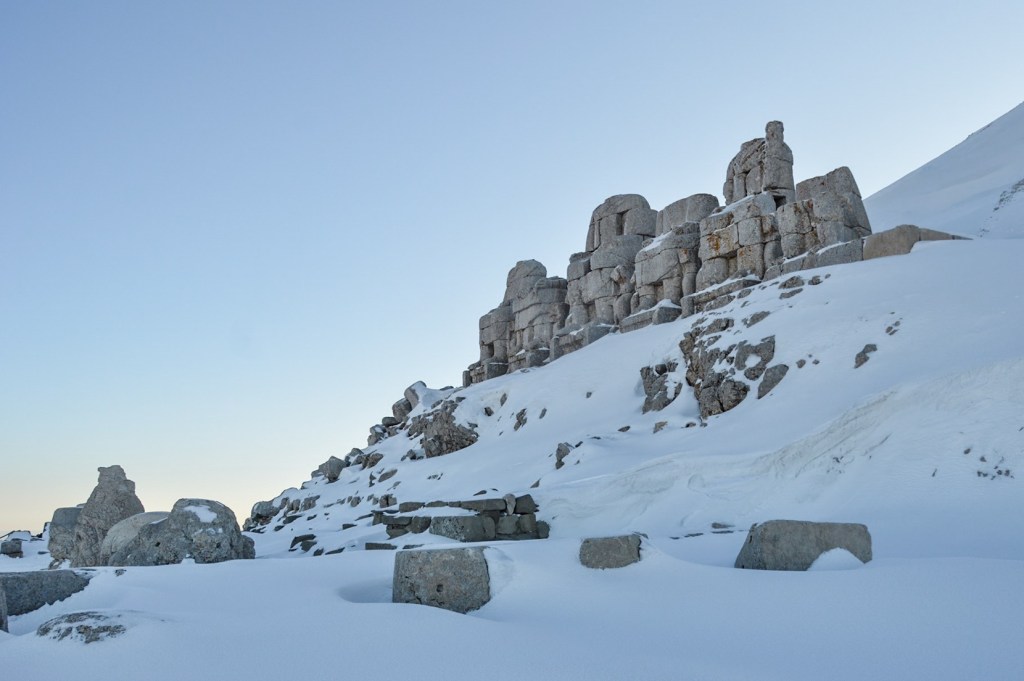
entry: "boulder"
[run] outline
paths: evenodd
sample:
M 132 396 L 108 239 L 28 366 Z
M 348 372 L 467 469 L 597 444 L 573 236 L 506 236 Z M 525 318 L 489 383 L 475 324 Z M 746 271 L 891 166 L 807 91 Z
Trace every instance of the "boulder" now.
M 752 526 L 735 563 L 735 568 L 769 570 L 806 571 L 822 553 L 837 548 L 845 549 L 865 563 L 872 559 L 871 537 L 866 526 L 862 524 L 818 522 L 787 520 L 772 520 Z
M 109 564 L 121 566 L 162 565 L 179 563 L 190 557 L 197 563 L 213 563 L 237 559 L 251 559 L 255 557 L 254 544 L 252 539 L 241 534 L 235 516 L 230 509 L 219 502 L 205 499 L 185 498 L 177 501 L 165 520 L 141 526 L 136 537 L 110 556 Z
M 49 537 L 48 548 L 53 564 L 58 564 L 63 561 L 71 558 L 74 546 L 75 530 L 82 506 L 59 508 L 55 510 L 49 525 Z
M 328 482 L 334 482 L 339 478 L 340 474 L 349 464 L 344 460 L 332 455 L 329 459 L 319 466 L 317 470 L 326 478 Z
M 404 550 L 396 554 L 393 577 L 393 602 L 421 604 L 445 609 L 460 613 L 465 613 L 478 609 L 491 599 L 489 571 L 483 548 L 462 548 L 435 550 Z
M 90 575 L 72 570 L 44 570 L 25 572 L 0 572 L 0 592 L 5 594 L 7 614 L 11 616 L 21 615 L 65 599 L 83 590 L 89 583 Z
M 620 568 L 640 561 L 641 538 L 638 534 L 598 538 L 587 538 L 582 541 L 579 552 L 579 560 L 583 566 L 593 569 L 605 569 Z
M 100 467 L 98 483 L 78 516 L 74 532 L 74 545 L 71 557 L 71 564 L 75 567 L 86 567 L 100 565 L 100 548 L 103 540 L 110 528 L 123 519 L 144 512 L 143 504 L 135 494 L 135 483 L 127 478 L 121 466 L 115 465 L 108 467 Z
M 117 523 L 109 530 L 100 547 L 100 565 L 109 565 L 112 556 L 120 551 L 136 538 L 142 527 L 149 524 L 160 522 L 168 517 L 169 512 L 144 512 L 125 519 Z

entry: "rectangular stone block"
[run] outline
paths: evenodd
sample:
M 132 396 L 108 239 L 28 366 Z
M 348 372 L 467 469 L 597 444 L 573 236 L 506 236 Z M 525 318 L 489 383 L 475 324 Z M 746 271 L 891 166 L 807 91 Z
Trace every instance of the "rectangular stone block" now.
M 740 247 L 737 253 L 736 271 L 740 274 L 752 274 L 760 278 L 764 275 L 763 244 L 757 243 L 747 246 Z
M 657 211 L 649 208 L 637 207 L 631 209 L 625 213 L 624 226 L 624 234 L 652 237 L 656 234 Z
M 845 264 L 862 261 L 862 240 L 858 238 L 854 240 L 836 245 L 817 252 L 815 255 L 816 259 L 816 267 L 821 267 L 840 264 Z
M 813 231 L 815 222 L 814 218 L 813 203 L 810 199 L 787 204 L 780 207 L 776 213 L 776 218 L 779 231 L 783 236 L 790 234 L 806 234 Z
M 588 256 L 587 258 L 574 259 L 570 261 L 567 272 L 567 279 L 571 281 L 580 279 L 586 275 L 590 270 L 590 260 Z
M 747 218 L 736 223 L 739 243 L 740 246 L 748 246 L 754 244 L 765 243 L 775 238 L 778 234 L 771 216 L 760 216 L 762 217 Z
M 725 228 L 717 230 L 702 237 L 700 245 L 699 256 L 702 260 L 727 257 L 735 253 L 739 246 L 737 226 L 733 224 Z
M 700 291 L 724 281 L 729 277 L 729 266 L 726 258 L 712 258 L 704 260 L 702 265 L 696 276 L 695 285 L 696 291 Z

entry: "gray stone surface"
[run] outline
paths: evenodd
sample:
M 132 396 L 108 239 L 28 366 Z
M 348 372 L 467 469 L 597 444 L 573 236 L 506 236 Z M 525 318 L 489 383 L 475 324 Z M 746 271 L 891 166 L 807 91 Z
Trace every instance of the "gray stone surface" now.
M 344 469 L 349 465 L 347 461 L 334 456 L 330 456 L 329 459 L 319 466 L 318 471 L 326 478 L 328 482 L 333 482 L 337 480 Z
M 583 566 L 594 569 L 603 569 L 620 568 L 638 562 L 640 557 L 641 538 L 637 534 L 598 538 L 586 538 L 581 543 L 579 553 L 579 560 Z
M 2 582 L 0 582 L 0 631 L 7 632 L 9 631 L 8 622 L 8 614 L 6 598 L 6 594 Z
M 398 552 L 395 556 L 393 579 L 393 602 L 421 604 L 445 609 L 460 613 L 465 613 L 479 609 L 491 599 L 489 571 L 483 548 L 465 548 L 459 549 L 425 550 L 406 550 Z
M 189 557 L 197 563 L 213 563 L 236 559 L 250 559 L 255 557 L 253 540 L 241 534 L 235 516 L 230 509 L 219 502 L 205 499 L 185 498 L 177 501 L 165 520 L 143 525 L 136 536 L 112 555 L 108 564 L 122 566 L 155 565 L 177 564 Z
M 488 517 L 476 516 L 441 516 L 432 518 L 429 532 L 436 535 L 443 536 L 462 542 L 474 542 L 492 540 L 496 537 L 496 529 L 494 520 Z
M 89 583 L 89 573 L 70 570 L 43 570 L 26 572 L 0 572 L 0 589 L 5 595 L 8 615 L 15 616 L 34 611 L 41 607 L 61 601 L 83 590 Z
M 752 526 L 735 563 L 735 568 L 770 570 L 798 571 L 807 570 L 822 553 L 837 548 L 845 549 L 865 563 L 872 559 L 871 537 L 866 526 L 861 524 L 800 521 L 792 520 L 772 520 Z
M 962 238 L 943 232 L 921 228 L 915 225 L 903 224 L 882 232 L 871 234 L 865 239 L 863 249 L 863 259 L 867 260 L 882 257 L 908 254 L 918 241 L 948 240 Z
M 74 546 L 75 528 L 77 521 L 82 510 L 81 506 L 60 508 L 55 510 L 49 525 L 49 535 L 48 548 L 54 565 L 71 558 Z
M 142 527 L 146 525 L 162 521 L 168 517 L 169 512 L 145 512 L 127 518 L 114 525 L 108 532 L 101 544 L 99 565 L 108 565 L 113 555 L 121 550 L 136 538 Z
M 74 545 L 71 557 L 71 564 L 75 567 L 86 567 L 100 565 L 100 548 L 103 540 L 110 528 L 122 520 L 145 511 L 142 503 L 135 493 L 135 483 L 127 478 L 121 466 L 115 465 L 108 467 L 100 467 L 98 483 L 78 516 L 74 532 Z

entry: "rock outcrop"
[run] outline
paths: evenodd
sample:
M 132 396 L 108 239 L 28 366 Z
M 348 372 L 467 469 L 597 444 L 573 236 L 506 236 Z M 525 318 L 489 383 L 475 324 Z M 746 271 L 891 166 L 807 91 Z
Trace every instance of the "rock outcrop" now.
M 213 563 L 237 559 L 250 559 L 255 557 L 253 540 L 242 535 L 233 512 L 227 507 L 216 501 L 204 499 L 185 498 L 177 501 L 168 516 L 159 522 L 142 524 L 136 536 L 111 555 L 109 564 L 120 566 L 162 565 L 179 563 L 190 557 L 197 563 Z
M 393 580 L 393 602 L 421 604 L 445 609 L 460 613 L 466 613 L 480 608 L 490 600 L 490 575 L 483 548 L 461 548 L 434 550 L 406 550 L 398 552 L 395 557 Z
M 100 467 L 98 483 L 79 514 L 75 525 L 71 564 L 75 567 L 87 567 L 101 565 L 100 550 L 102 542 L 110 528 L 125 518 L 144 512 L 143 504 L 135 494 L 135 483 L 127 478 L 121 466 L 115 465 L 108 467 Z
M 723 191 L 727 205 L 720 207 L 716 196 L 696 193 L 655 212 L 642 195 L 626 194 L 609 197 L 592 212 L 584 251 L 571 256 L 566 279 L 548 278 L 544 267 L 535 261 L 522 261 L 510 272 L 503 304 L 480 319 L 481 358 L 463 374 L 465 386 L 522 368 L 537 366 L 579 349 L 616 330 L 628 332 L 652 324 L 664 323 L 704 310 L 722 297 L 754 284 L 799 270 L 860 260 L 863 256 L 862 239 L 872 232 L 851 170 L 844 168 L 795 184 L 793 174 L 793 154 L 784 140 L 783 124 L 774 120 L 766 125 L 765 137 L 745 142 L 728 166 Z
M 746 569 L 797 571 L 807 570 L 817 558 L 827 551 L 838 548 L 847 550 L 865 564 L 872 560 L 871 535 L 863 524 L 817 522 L 786 520 L 773 520 L 753 525 L 735 562 L 735 567 Z

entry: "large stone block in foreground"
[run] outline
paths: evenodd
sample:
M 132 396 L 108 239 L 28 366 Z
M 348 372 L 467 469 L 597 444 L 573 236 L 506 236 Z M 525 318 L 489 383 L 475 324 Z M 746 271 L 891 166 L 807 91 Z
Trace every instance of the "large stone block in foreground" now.
M 7 614 L 11 616 L 21 615 L 65 599 L 85 588 L 89 582 L 89 577 L 72 570 L 50 570 L 48 571 L 14 572 L 0 573 L 0 591 L 6 596 Z
M 631 564 L 639 562 L 641 541 L 639 535 L 630 535 L 584 539 L 580 545 L 579 557 L 581 564 L 588 568 L 599 569 L 621 568 Z
M 491 600 L 489 572 L 483 548 L 461 548 L 434 550 L 406 550 L 398 552 L 395 557 L 393 580 L 393 603 L 415 603 L 465 613 L 478 609 Z
M 865 240 L 863 250 L 863 259 L 865 260 L 896 255 L 904 255 L 910 253 L 915 244 L 921 241 L 948 240 L 960 238 L 950 234 L 933 230 L 921 228 L 915 225 L 903 224 L 888 230 L 870 235 Z
M 745 542 L 735 562 L 735 568 L 769 570 L 806 571 L 822 553 L 837 548 L 845 549 L 865 563 L 872 559 L 871 537 L 866 526 L 862 524 L 817 522 L 788 520 L 773 520 L 751 526 Z

